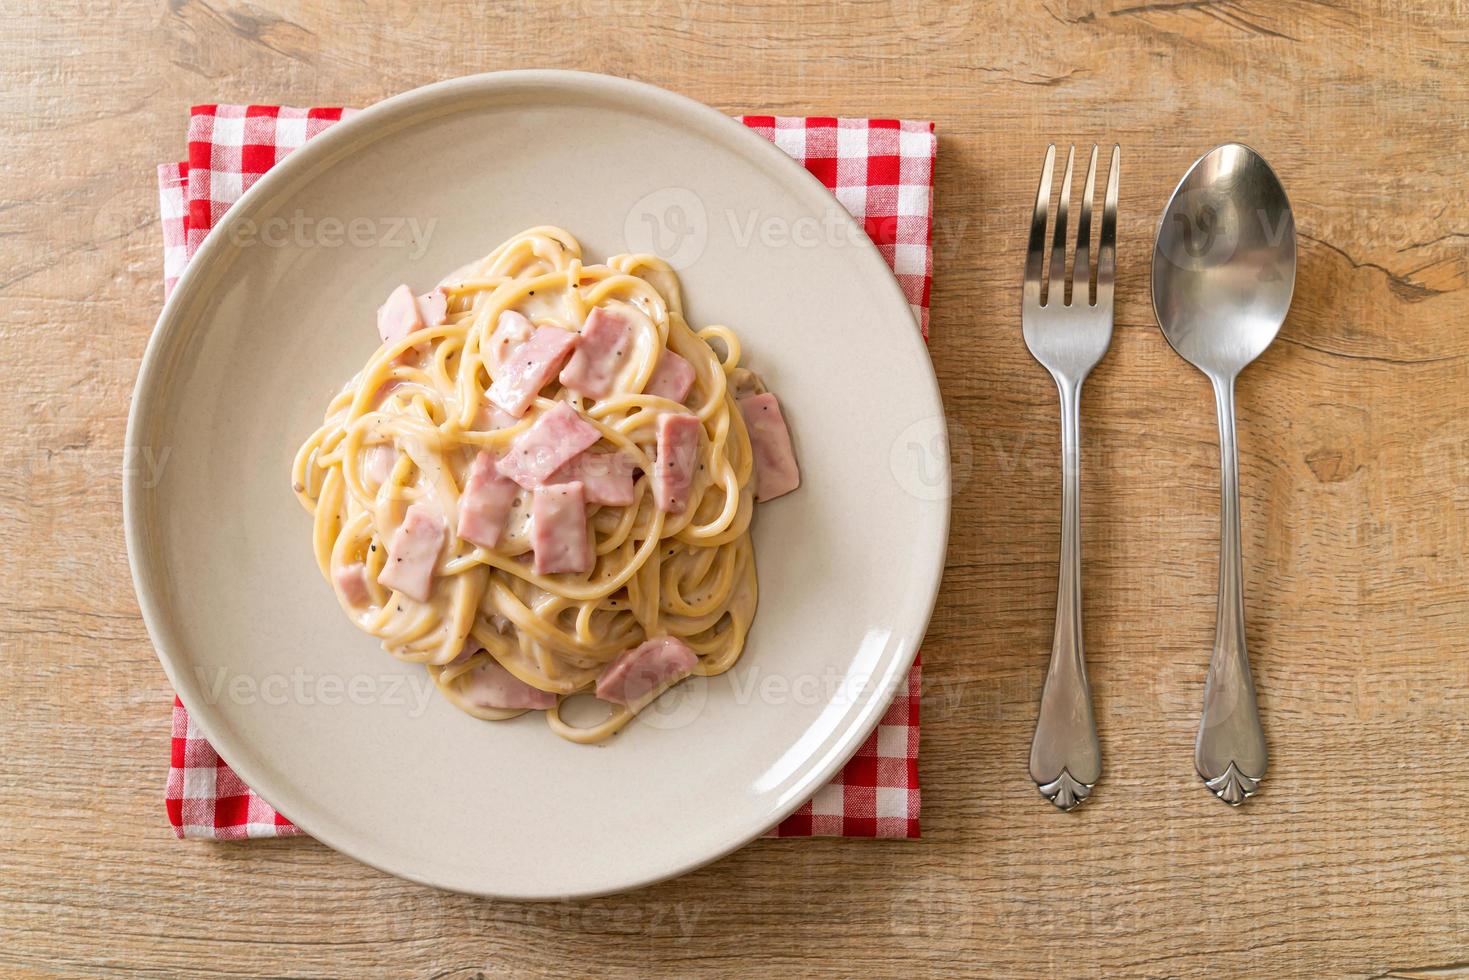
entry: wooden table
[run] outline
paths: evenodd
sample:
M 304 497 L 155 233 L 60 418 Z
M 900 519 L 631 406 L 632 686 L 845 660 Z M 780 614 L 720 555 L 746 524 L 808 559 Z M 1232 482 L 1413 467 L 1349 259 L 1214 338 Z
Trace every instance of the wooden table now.
M 38 2 L 10 6 L 0 29 L 0 287 L 5 327 L 1 544 L 8 568 L 0 649 L 0 972 L 207 974 L 798 973 L 1221 976 L 1436 976 L 1469 974 L 1469 558 L 1469 9 L 1455 3 L 1191 2 L 864 3 L 589 0 L 552 5 L 395 2 L 371 16 L 352 1 L 111 3 L 67 13 Z M 650 80 L 729 111 L 931 117 L 940 132 L 932 352 L 954 427 L 957 486 L 947 575 L 925 649 L 922 841 L 764 840 L 687 877 L 622 898 L 549 906 L 498 903 L 433 892 L 377 873 L 306 839 L 222 845 L 174 841 L 161 807 L 171 694 L 137 613 L 120 526 L 120 458 L 130 389 L 161 298 L 154 164 L 180 158 L 188 105 L 210 100 L 360 105 L 442 77 L 528 65 L 584 68 Z M 1178 176 L 1207 147 L 1233 137 L 1258 147 L 1283 175 L 1298 216 L 1301 251 L 1295 306 L 1277 344 L 1241 378 L 1239 404 L 1249 636 L 1273 762 L 1261 795 L 1237 812 L 1211 798 L 1192 771 L 1192 748 L 1214 615 L 1218 465 L 1208 384 L 1165 345 L 1147 297 L 1151 231 Z M 1038 798 L 1025 770 L 1050 636 L 1059 514 L 1055 391 L 1019 338 L 1018 297 L 1026 202 L 1048 141 L 1119 141 L 1123 148 L 1117 332 L 1083 402 L 1086 631 L 1107 774 L 1086 808 L 1064 816 Z

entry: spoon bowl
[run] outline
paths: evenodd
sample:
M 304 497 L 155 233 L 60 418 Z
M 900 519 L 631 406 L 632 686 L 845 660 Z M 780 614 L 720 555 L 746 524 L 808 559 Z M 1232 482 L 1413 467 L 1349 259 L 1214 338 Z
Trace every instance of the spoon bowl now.
M 1259 154 L 1243 144 L 1227 143 L 1208 152 L 1191 167 L 1177 187 L 1159 224 L 1152 266 L 1152 297 L 1155 314 L 1169 344 L 1185 359 L 1207 374 L 1232 378 L 1270 345 L 1283 322 L 1293 296 L 1296 261 L 1295 225 L 1287 196 L 1275 173 Z

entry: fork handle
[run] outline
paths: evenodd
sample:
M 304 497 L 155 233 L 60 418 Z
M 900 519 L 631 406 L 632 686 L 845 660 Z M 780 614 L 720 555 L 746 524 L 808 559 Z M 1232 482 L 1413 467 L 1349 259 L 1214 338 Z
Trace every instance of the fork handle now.
M 1236 447 L 1233 378 L 1214 377 L 1213 381 L 1220 436 L 1221 474 L 1221 521 L 1220 568 L 1215 640 L 1205 684 L 1204 706 L 1196 744 L 1196 769 L 1210 790 L 1227 803 L 1237 807 L 1254 794 L 1267 769 L 1267 753 L 1246 646 L 1243 595 L 1237 452 Z
M 1062 810 L 1072 810 L 1087 798 L 1101 774 L 1100 751 L 1085 666 L 1083 645 L 1080 541 L 1079 432 L 1079 402 L 1081 382 L 1054 375 L 1060 395 L 1062 426 L 1062 511 L 1059 570 L 1054 639 L 1030 756 L 1030 774 L 1041 793 Z

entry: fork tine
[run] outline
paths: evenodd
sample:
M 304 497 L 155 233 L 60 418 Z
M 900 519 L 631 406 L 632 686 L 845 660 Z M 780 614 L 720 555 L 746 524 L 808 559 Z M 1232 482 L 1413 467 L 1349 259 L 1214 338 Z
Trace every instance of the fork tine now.
M 1061 307 L 1066 305 L 1066 277 L 1065 272 L 1067 217 L 1070 197 L 1074 157 L 1074 144 L 1068 152 L 1068 156 L 1056 214 L 1046 304 L 1051 305 L 1054 298 L 1059 298 Z
M 1099 255 L 1097 275 L 1097 306 L 1112 308 L 1115 271 L 1116 231 L 1120 162 L 1120 147 L 1114 144 L 1111 157 L 1107 189 L 1104 204 L 1099 245 Z
M 1095 187 L 1095 173 L 1098 154 L 1098 149 L 1095 143 L 1091 150 L 1080 207 L 1075 256 L 1073 262 L 1073 277 L 1071 303 L 1092 306 L 1091 291 L 1090 245 L 1092 210 Z
M 1023 289 L 1023 296 L 1026 303 L 1039 305 L 1048 207 L 1054 162 L 1055 148 L 1053 144 L 1048 146 L 1040 178 L 1027 251 Z

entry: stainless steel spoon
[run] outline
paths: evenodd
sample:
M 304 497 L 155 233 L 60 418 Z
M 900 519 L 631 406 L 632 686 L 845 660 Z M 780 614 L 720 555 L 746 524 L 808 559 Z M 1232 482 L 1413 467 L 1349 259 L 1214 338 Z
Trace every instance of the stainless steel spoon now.
M 1296 260 L 1295 225 L 1287 196 L 1274 172 L 1258 153 L 1246 146 L 1232 142 L 1215 148 L 1198 160 L 1183 177 L 1164 212 L 1156 237 L 1152 268 L 1152 300 L 1160 328 L 1175 351 L 1210 378 L 1215 396 L 1220 437 L 1221 475 L 1221 537 L 1216 635 L 1205 687 L 1203 715 L 1196 745 L 1196 769 L 1211 791 L 1226 802 L 1237 806 L 1255 792 L 1267 766 L 1267 750 L 1258 714 L 1245 640 L 1233 386 L 1240 371 L 1270 346 L 1285 318 L 1293 295 Z

